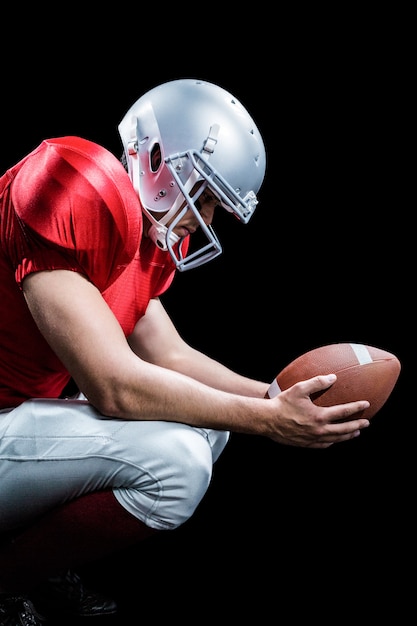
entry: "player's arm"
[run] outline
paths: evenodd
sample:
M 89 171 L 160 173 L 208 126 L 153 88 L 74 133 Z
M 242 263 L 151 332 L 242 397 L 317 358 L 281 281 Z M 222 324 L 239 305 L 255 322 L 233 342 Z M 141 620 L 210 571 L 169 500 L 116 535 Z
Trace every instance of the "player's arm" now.
M 35 272 L 26 277 L 23 283 L 23 291 L 31 313 L 41 332 L 70 373 L 78 387 L 98 410 L 106 415 L 130 419 L 155 419 L 181 421 L 194 425 L 227 429 L 238 425 L 236 415 L 243 422 L 252 420 L 257 404 L 245 408 L 237 412 L 236 404 L 238 397 L 212 388 L 182 373 L 166 367 L 168 361 L 173 365 L 176 358 L 171 356 L 162 366 L 163 342 L 168 338 L 167 317 L 160 315 L 166 324 L 160 330 L 156 321 L 148 325 L 148 333 L 153 328 L 153 335 L 148 341 L 148 348 L 138 356 L 131 348 L 117 320 L 96 287 L 79 273 L 65 270 Z M 152 357 L 155 363 L 150 362 L 151 353 L 149 347 L 151 342 L 159 347 Z M 173 348 L 167 343 L 166 350 L 172 354 Z M 260 394 L 266 387 L 260 383 Z M 155 306 L 155 311 L 160 311 L 159 306 Z
M 118 418 L 179 421 L 192 425 L 266 436 L 276 441 L 292 445 L 323 447 L 357 436 L 359 429 L 369 424 L 365 419 L 337 424 L 335 420 L 345 419 L 369 405 L 365 401 L 334 407 L 319 408 L 310 401 L 308 394 L 326 387 L 326 376 L 296 385 L 272 399 L 242 396 L 213 388 L 181 373 L 151 363 L 136 355 L 129 345 L 117 321 L 98 290 L 79 273 L 63 270 L 35 272 L 24 279 L 23 287 L 24 294 L 30 310 L 41 332 L 64 364 L 79 387 L 102 414 Z

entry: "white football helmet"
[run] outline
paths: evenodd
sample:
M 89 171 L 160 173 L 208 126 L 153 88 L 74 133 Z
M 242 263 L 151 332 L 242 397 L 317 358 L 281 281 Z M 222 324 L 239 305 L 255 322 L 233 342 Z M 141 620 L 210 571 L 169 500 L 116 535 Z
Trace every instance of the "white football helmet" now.
M 215 84 L 193 79 L 179 79 L 162 84 L 152 89 L 137 100 L 127 112 L 118 127 L 123 146 L 128 173 L 137 192 L 144 212 L 152 224 L 148 234 L 159 248 L 169 250 L 178 270 L 182 271 L 196 267 L 218 256 L 223 250 L 211 226 L 205 224 L 199 213 L 198 197 L 207 186 L 218 199 L 220 205 L 244 223 L 248 222 L 258 202 L 257 194 L 265 176 L 266 158 L 264 143 L 257 127 L 248 112 L 234 96 Z M 198 220 L 207 242 L 183 257 L 180 244 L 174 248 L 174 244 L 180 240 L 172 231 L 188 210 L 192 210 Z M 165 225 L 175 216 L 169 227 Z

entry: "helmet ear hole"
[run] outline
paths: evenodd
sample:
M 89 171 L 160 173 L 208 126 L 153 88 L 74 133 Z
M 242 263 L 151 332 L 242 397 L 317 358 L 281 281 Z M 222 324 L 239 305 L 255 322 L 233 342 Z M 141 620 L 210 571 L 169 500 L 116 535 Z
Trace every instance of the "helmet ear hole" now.
M 150 164 L 151 170 L 153 173 L 157 172 L 161 164 L 162 160 L 160 144 L 156 142 L 152 148 L 150 155 Z

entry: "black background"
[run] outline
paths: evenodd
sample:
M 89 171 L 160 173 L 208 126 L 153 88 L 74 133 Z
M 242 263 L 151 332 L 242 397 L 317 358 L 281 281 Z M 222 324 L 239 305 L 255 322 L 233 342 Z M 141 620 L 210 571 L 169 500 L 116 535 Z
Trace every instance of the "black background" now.
M 404 563 L 414 555 L 411 445 L 415 417 L 410 392 L 415 333 L 411 321 L 414 305 L 411 209 L 415 207 L 414 189 L 410 191 L 407 55 L 407 32 L 403 22 L 369 15 L 350 22 L 333 15 L 331 29 L 318 15 L 280 16 L 273 24 L 267 14 L 226 25 L 214 17 L 196 18 L 191 32 L 185 26 L 185 16 L 154 15 L 150 9 L 134 9 L 131 15 L 102 15 L 95 24 L 79 13 L 55 20 L 52 28 L 39 27 L 42 16 L 36 13 L 30 35 L 22 36 L 20 17 L 12 22 L 13 44 L 4 49 L 1 97 L 2 117 L 0 163 L 2 172 L 47 137 L 76 134 L 100 143 L 119 156 L 122 150 L 116 127 L 127 109 L 143 92 L 161 82 L 182 77 L 202 78 L 222 85 L 243 102 L 257 122 L 266 144 L 268 162 L 266 180 L 259 194 L 259 205 L 249 225 L 244 226 L 227 216 L 216 216 L 215 229 L 223 244 L 223 256 L 204 267 L 177 276 L 164 301 L 181 333 L 190 343 L 243 374 L 270 381 L 290 361 L 305 351 L 327 343 L 354 342 L 378 346 L 398 355 L 403 371 L 391 397 L 359 439 L 322 451 L 288 448 L 257 437 L 234 435 L 215 469 L 211 488 L 193 518 L 180 529 L 87 569 L 86 574 L 118 596 L 123 626 L 135 615 L 139 624 L 146 618 L 198 621 L 222 617 L 256 619 L 261 625 L 290 614 L 289 624 L 301 617 L 369 616 L 390 611 L 399 619 L 409 593 Z

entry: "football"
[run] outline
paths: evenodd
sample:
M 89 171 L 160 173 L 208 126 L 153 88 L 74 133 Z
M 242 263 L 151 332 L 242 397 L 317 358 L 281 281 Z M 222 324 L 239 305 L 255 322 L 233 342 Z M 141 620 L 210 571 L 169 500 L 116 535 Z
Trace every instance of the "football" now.
M 400 360 L 393 354 L 382 349 L 367 345 L 351 343 L 336 343 L 317 348 L 305 353 L 294 360 L 281 371 L 271 384 L 267 393 L 270 399 L 297 382 L 319 375 L 324 375 L 332 373 L 338 375 L 335 383 L 327 389 L 311 396 L 312 401 L 316 404 L 322 406 L 327 406 L 346 403 L 359 400 L 367 400 L 371 403 L 369 408 L 361 412 L 360 417 L 370 419 L 381 409 L 393 391 L 401 370 Z

